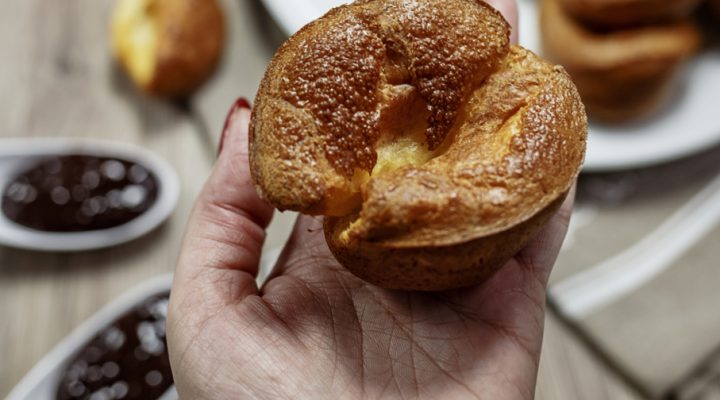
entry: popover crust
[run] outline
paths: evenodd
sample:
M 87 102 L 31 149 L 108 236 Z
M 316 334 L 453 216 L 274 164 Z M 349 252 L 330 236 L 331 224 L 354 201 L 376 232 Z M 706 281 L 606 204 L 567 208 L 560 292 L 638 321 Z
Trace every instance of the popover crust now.
M 260 194 L 278 208 L 324 215 L 326 240 L 338 260 L 355 274 L 383 287 L 422 290 L 437 290 L 472 285 L 486 278 L 520 249 L 558 207 L 579 172 L 584 156 L 587 126 L 584 108 L 572 81 L 562 68 L 548 64 L 527 50 L 509 44 L 510 27 L 498 12 L 479 0 L 365 0 L 337 8 L 292 36 L 271 61 L 257 96 L 250 129 L 250 159 L 253 176 Z
M 672 86 L 674 76 L 680 66 L 696 52 L 700 44 L 700 32 L 691 20 L 683 20 L 674 23 L 631 28 L 610 32 L 595 32 L 574 20 L 561 6 L 561 0 L 542 0 L 540 23 L 544 54 L 552 61 L 563 65 L 573 77 L 591 117 L 612 121 L 619 121 L 639 118 L 656 109 Z

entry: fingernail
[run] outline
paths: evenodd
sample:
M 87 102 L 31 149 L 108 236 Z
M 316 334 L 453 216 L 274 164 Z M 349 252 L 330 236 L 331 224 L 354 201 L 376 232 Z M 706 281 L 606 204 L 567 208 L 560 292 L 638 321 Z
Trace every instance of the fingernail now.
M 239 97 L 235 102 L 228 113 L 224 124 L 220 139 L 218 151 L 218 155 L 222 152 L 226 138 L 228 134 L 229 128 L 231 124 L 236 113 L 241 109 L 245 109 L 250 110 L 251 106 L 250 102 L 244 97 Z

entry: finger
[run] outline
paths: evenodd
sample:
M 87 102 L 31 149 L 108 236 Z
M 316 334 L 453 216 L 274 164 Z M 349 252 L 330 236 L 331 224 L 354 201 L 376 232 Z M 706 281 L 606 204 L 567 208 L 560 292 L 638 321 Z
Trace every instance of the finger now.
M 523 343 L 523 347 L 534 357 L 538 357 L 541 344 L 547 280 L 554 264 L 566 233 L 574 201 L 575 187 L 573 186 L 558 211 L 519 254 L 504 266 L 484 284 L 458 292 L 453 300 L 479 313 L 481 319 L 496 326 L 501 327 Z
M 576 185 L 572 186 L 565 200 L 558 211 L 540 231 L 532 241 L 518 254 L 517 258 L 525 264 L 531 266 L 542 282 L 546 284 L 561 248 L 567 232 L 573 208 L 576 189 Z
M 492 6 L 500 12 L 512 27 L 511 35 L 511 43 L 516 44 L 518 43 L 518 10 L 516 0 L 486 0 L 486 2 Z
M 225 303 L 240 300 L 249 294 L 258 293 L 255 282 L 266 228 L 272 216 L 272 208 L 259 198 L 254 188 L 249 170 L 248 129 L 250 113 L 248 102 L 238 101 L 228 116 L 221 143 L 221 152 L 212 173 L 197 200 L 188 225 L 176 270 L 173 294 L 178 297 L 191 292 L 202 291 L 204 299 L 221 301 Z

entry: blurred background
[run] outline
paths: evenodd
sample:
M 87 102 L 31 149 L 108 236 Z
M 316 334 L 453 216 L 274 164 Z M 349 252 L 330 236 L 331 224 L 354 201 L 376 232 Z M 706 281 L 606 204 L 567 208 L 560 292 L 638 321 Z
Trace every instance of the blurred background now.
M 14 398 L 42 399 L 99 398 L 158 399 L 171 384 L 164 349 L 164 300 L 190 208 L 213 164 L 226 113 L 239 95 L 252 100 L 268 61 L 288 35 L 342 0 L 118 0 L 3 0 L 0 4 L 0 185 L 1 193 L 0 239 L 0 396 L 5 396 L 54 348 L 55 359 L 41 363 L 22 384 L 48 386 L 43 392 Z M 545 337 L 536 397 L 540 399 L 720 399 L 720 90 L 720 4 L 712 0 L 520 0 L 520 43 L 566 67 L 578 86 L 591 118 L 589 148 L 570 231 L 551 281 Z M 277 213 L 269 230 L 264 263 L 269 262 L 284 242 L 295 215 Z M 128 361 L 147 366 L 133 384 L 118 385 Z M 62 340 L 105 305 L 115 304 L 73 339 Z M 144 281 L 146 286 L 128 298 L 127 291 Z M 153 38 L 157 25 L 165 35 Z

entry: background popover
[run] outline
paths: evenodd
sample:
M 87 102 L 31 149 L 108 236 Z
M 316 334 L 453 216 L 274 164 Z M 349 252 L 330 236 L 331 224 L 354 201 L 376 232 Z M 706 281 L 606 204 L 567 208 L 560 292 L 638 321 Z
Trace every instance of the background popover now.
M 349 270 L 367 281 L 390 289 L 440 290 L 476 284 L 489 277 L 527 242 L 558 207 L 579 172 L 584 156 L 587 125 L 584 108 L 571 80 L 561 67 L 552 66 L 525 49 L 509 45 L 509 26 L 499 13 L 480 0 L 365 0 L 337 8 L 292 36 L 279 50 L 268 67 L 257 96 L 250 127 L 250 163 L 258 192 L 276 207 L 325 216 L 325 237 L 336 258 Z
M 119 0 L 113 12 L 111 24 L 111 32 L 113 48 L 116 56 L 137 86 L 153 95 L 175 98 L 187 96 L 201 85 L 215 69 L 220 59 L 224 43 L 224 18 L 217 0 Z
M 701 41 L 699 30 L 692 21 L 686 20 L 660 25 L 651 25 L 606 32 L 596 32 L 573 19 L 562 6 L 561 0 L 542 0 L 540 23 L 544 55 L 565 67 L 574 80 L 591 117 L 614 122 L 641 118 L 659 107 L 672 87 L 679 68 L 698 50 Z

